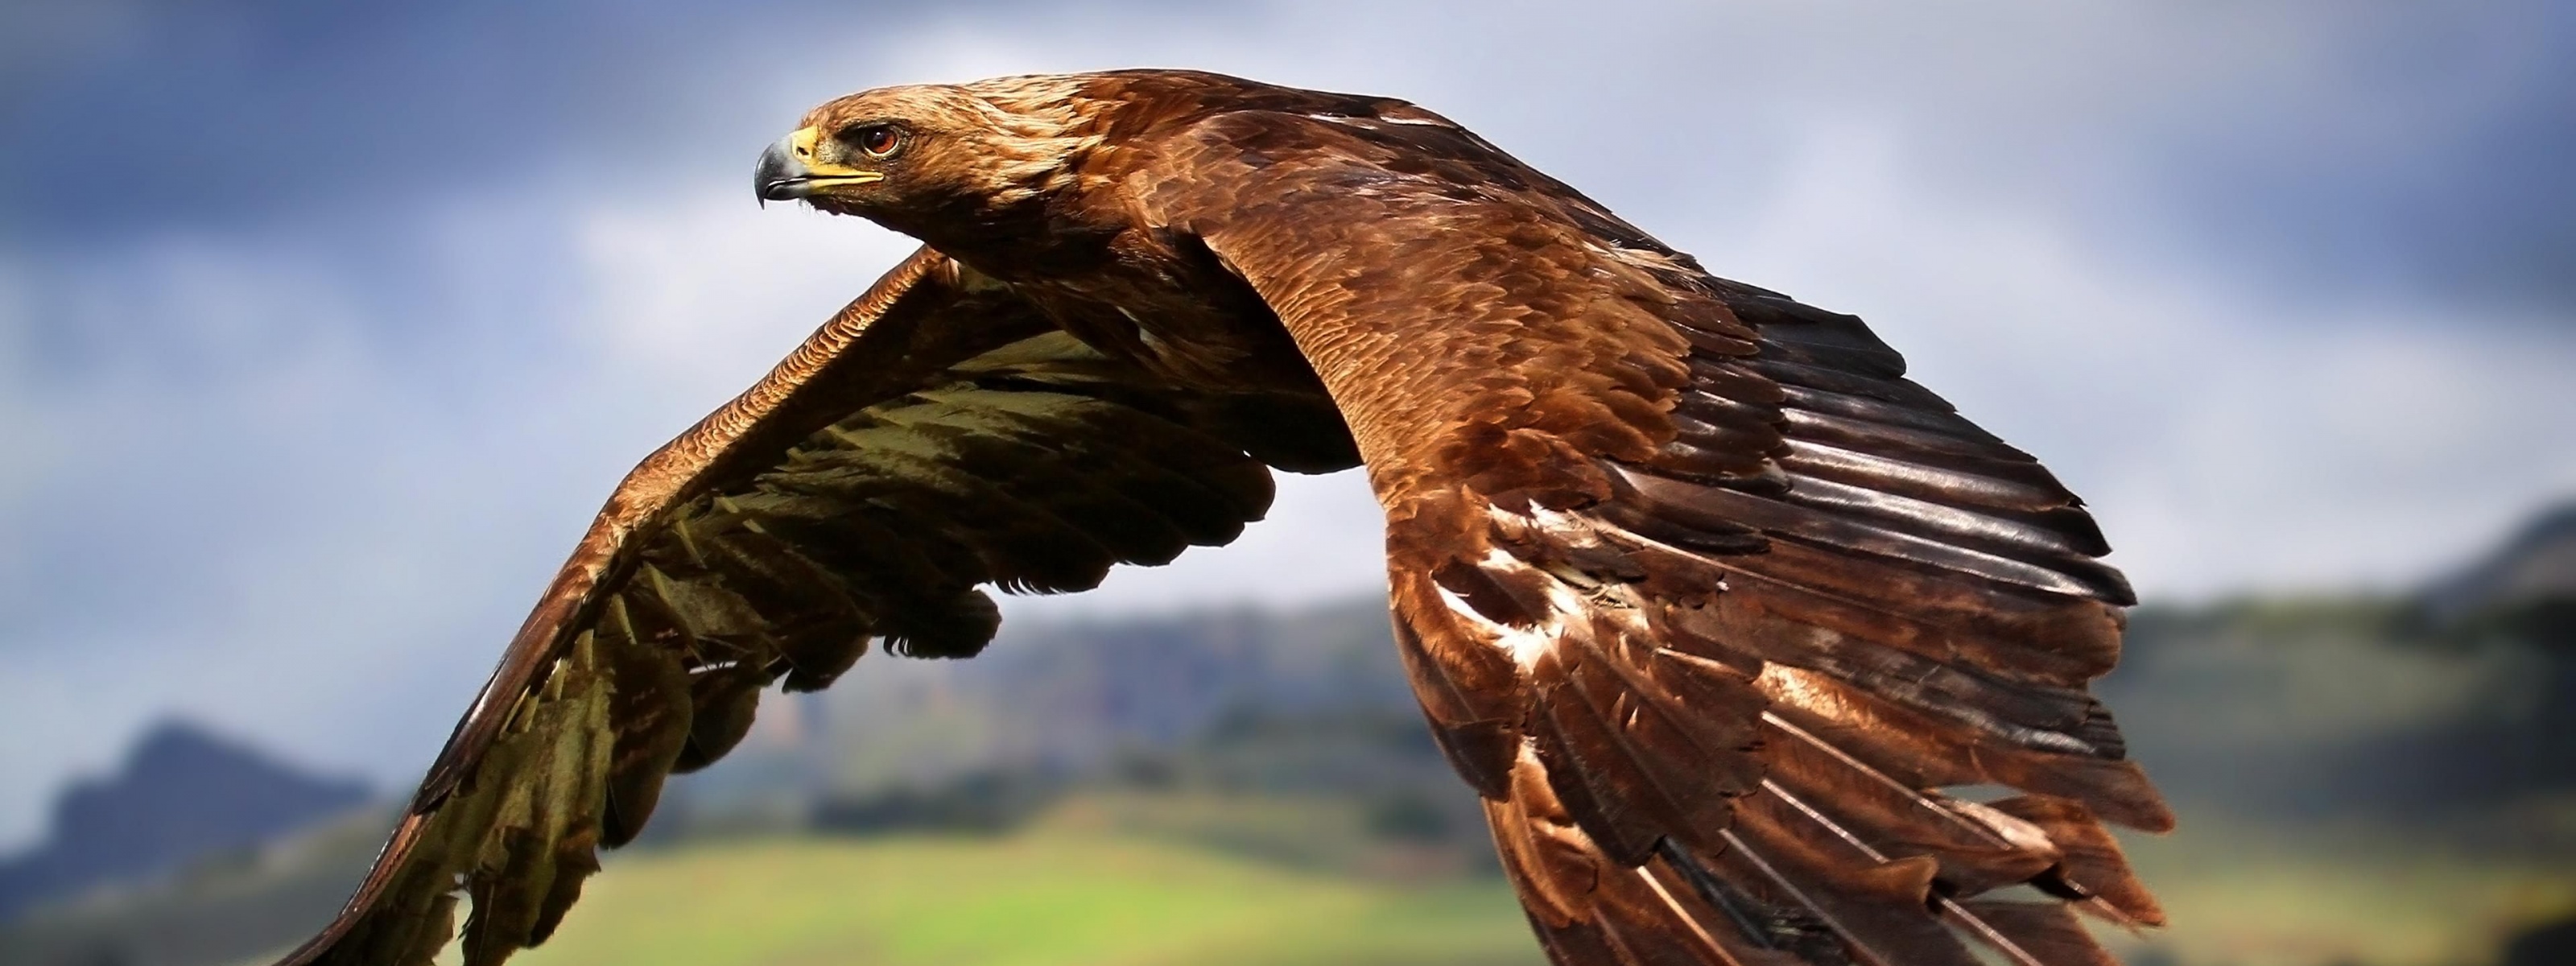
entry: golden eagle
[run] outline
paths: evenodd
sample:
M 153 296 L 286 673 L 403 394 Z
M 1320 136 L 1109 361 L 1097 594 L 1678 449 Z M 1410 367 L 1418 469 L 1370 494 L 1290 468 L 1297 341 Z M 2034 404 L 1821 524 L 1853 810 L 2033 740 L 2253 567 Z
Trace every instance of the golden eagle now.
M 2087 684 L 2114 666 L 2130 592 L 2081 502 L 2033 459 L 1957 414 L 1857 319 L 1726 279 L 1449 120 L 1401 100 L 1308 91 L 1189 71 L 1141 70 L 878 89 L 822 104 L 759 160 L 757 195 L 870 219 L 925 243 L 750 388 L 643 461 L 615 491 L 471 704 L 357 894 L 288 964 L 423 965 L 450 940 L 461 896 L 465 962 L 492 965 L 554 931 L 605 847 L 636 836 L 668 774 L 706 766 L 743 738 L 763 688 L 825 688 L 876 639 L 901 655 L 966 658 L 999 624 L 984 587 L 1054 593 L 1093 588 L 1114 564 L 1165 564 L 1191 545 L 1223 545 L 1267 509 L 1273 469 L 1318 473 L 1362 465 L 1384 510 L 1395 639 L 1436 743 L 1476 793 L 1538 939 L 1558 964 L 1974 964 L 1974 945 L 2025 966 L 2108 963 L 2075 914 L 2135 925 L 2162 921 L 2102 823 L 2163 831 L 2173 820 Z

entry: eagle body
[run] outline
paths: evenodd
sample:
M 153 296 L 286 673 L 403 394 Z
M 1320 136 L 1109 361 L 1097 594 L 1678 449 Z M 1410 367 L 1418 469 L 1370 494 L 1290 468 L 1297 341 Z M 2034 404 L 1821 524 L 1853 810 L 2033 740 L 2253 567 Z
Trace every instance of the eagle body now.
M 1153 565 L 1232 538 L 1267 509 L 1272 473 L 1365 468 L 1384 513 L 1396 643 L 1439 747 L 1478 796 L 1539 941 L 1560 965 L 1936 963 L 2108 963 L 2076 915 L 2132 927 L 2162 922 L 2103 823 L 2162 830 L 2173 821 L 2087 686 L 2116 660 L 2128 590 L 2082 504 L 2035 461 L 1955 413 L 1856 319 L 1726 279 L 1443 117 L 1399 100 L 1307 91 L 1188 71 L 1123 71 L 879 89 L 822 104 L 761 158 L 759 196 L 870 219 L 925 243 L 764 378 L 640 464 L 613 495 L 452 735 L 373 870 L 343 912 L 289 964 L 424 964 L 459 931 L 471 966 L 544 941 L 597 867 L 596 850 L 632 839 L 670 773 L 704 766 L 740 740 L 765 687 L 824 688 L 875 642 L 911 657 L 971 657 L 999 623 L 986 591 L 1078 592 L 1119 564 Z

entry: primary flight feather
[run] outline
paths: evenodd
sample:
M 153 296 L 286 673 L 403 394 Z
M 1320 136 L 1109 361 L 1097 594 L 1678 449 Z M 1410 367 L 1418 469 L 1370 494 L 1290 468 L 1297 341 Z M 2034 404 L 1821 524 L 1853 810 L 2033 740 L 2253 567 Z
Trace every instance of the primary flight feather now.
M 1198 72 L 1142 70 L 877 89 L 823 104 L 760 159 L 757 195 L 870 219 L 925 243 L 752 387 L 642 462 L 618 488 L 504 653 L 352 900 L 286 963 L 415 966 L 460 936 L 469 966 L 496 964 L 554 931 L 607 848 L 635 837 L 669 773 L 705 766 L 743 738 L 761 690 L 827 687 L 875 640 L 914 657 L 971 657 L 999 625 L 985 587 L 1054 593 L 1094 587 L 1113 565 L 1168 563 L 1190 545 L 1223 545 L 1268 508 L 1272 469 L 1316 473 L 1363 465 L 1384 511 L 1396 642 L 1439 747 L 1482 799 L 1502 861 L 1550 958 L 1561 964 L 1975 964 L 1985 954 L 2026 966 L 2109 963 L 2076 914 L 2130 926 L 2162 922 L 2103 823 L 2163 831 L 2173 820 L 2087 685 L 2114 665 L 2129 594 L 2092 519 L 2047 470 L 1903 376 L 1904 362 L 1856 319 L 1725 279 L 1443 117 L 1399 100 L 1305 91 Z

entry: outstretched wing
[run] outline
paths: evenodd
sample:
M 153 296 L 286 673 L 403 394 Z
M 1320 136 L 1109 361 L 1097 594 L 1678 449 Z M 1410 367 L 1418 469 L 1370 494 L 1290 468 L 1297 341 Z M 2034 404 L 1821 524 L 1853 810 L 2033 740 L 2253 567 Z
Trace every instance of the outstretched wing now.
M 286 960 L 288 964 L 423 965 L 452 938 L 457 897 L 472 901 L 462 935 L 467 964 L 493 964 L 548 937 L 597 865 L 595 849 L 632 840 L 650 813 L 666 775 L 709 764 L 745 736 L 759 691 L 783 677 L 787 690 L 819 690 L 852 665 L 873 638 L 912 656 L 969 657 L 986 644 L 999 621 L 980 584 L 1049 592 L 1092 588 L 1114 563 L 1166 563 L 1188 546 L 1224 544 L 1265 511 L 1273 489 L 1264 461 L 1317 470 L 1350 460 L 1328 404 L 1183 395 L 1055 330 L 1030 304 L 924 248 L 835 317 L 757 385 L 645 460 L 621 485 L 507 650 L 498 669 L 450 739 L 372 870 L 336 921 Z M 1301 451 L 1265 452 L 1280 439 L 1324 440 Z
M 1972 942 L 2033 966 L 2109 961 L 2071 913 L 2081 908 L 2122 923 L 2159 923 L 2161 913 L 2124 864 L 2102 821 L 2161 831 L 2172 821 L 2086 685 L 2114 664 L 2128 594 L 2091 519 L 2048 472 L 1903 376 L 1903 361 L 1856 320 L 1717 278 L 1575 193 L 1430 113 L 1399 105 L 1366 116 L 1248 112 L 1215 116 L 1167 138 L 1149 205 L 1251 284 L 1276 311 L 1344 410 L 1385 508 L 1398 640 L 1432 729 L 1460 772 L 1482 794 L 1501 856 L 1544 943 L 1558 964 L 1973 964 Z

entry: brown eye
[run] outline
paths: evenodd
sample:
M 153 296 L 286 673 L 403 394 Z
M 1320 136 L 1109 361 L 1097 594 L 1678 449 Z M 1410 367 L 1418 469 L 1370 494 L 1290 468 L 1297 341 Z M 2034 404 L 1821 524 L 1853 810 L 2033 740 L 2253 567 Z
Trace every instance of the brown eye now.
M 901 145 L 901 133 L 890 125 L 871 125 L 858 130 L 850 140 L 869 156 L 881 158 L 890 155 Z

